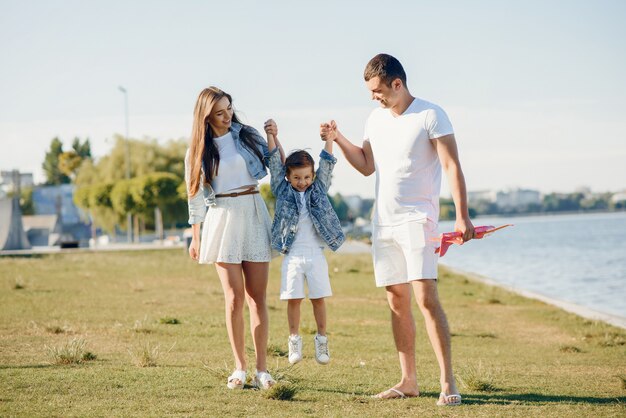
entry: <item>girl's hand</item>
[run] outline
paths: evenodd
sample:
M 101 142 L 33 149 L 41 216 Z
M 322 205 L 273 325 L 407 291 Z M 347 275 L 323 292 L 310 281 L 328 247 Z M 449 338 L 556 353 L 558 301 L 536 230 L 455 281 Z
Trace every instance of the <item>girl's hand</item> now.
M 323 141 L 335 141 L 338 136 L 336 121 L 332 120 L 328 123 L 322 123 L 320 126 L 320 136 Z
M 199 240 L 194 239 L 193 237 L 189 247 L 189 254 L 192 259 L 196 261 L 198 261 L 199 257 Z
M 270 119 L 264 123 L 264 129 L 267 135 L 272 135 L 276 137 L 278 133 L 277 125 L 274 120 Z

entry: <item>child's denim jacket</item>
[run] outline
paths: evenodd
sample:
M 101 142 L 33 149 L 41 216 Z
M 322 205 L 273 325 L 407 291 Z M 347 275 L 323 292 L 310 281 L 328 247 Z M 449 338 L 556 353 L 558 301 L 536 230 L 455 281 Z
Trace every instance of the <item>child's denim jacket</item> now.
M 277 148 L 270 152 L 267 158 L 267 162 L 271 175 L 271 189 L 276 198 L 275 214 L 272 227 L 271 247 L 284 254 L 288 252 L 294 240 L 298 227 L 300 208 L 300 199 L 297 191 L 293 189 L 285 177 L 286 170 L 282 163 L 280 155 Z M 327 191 L 330 184 L 332 170 L 336 162 L 336 158 L 324 150 L 322 150 L 318 169 L 314 181 L 304 193 L 305 204 L 307 204 L 311 220 L 319 236 L 328 246 L 333 251 L 337 250 L 345 240 L 345 236 L 341 228 L 340 222 L 327 196 Z
M 201 169 L 201 180 L 199 189 L 195 196 L 188 198 L 189 219 L 188 222 L 191 225 L 198 223 L 203 222 L 206 214 L 207 207 L 215 205 L 216 203 L 215 193 L 210 184 L 204 184 L 204 166 Z M 245 160 L 247 168 L 251 176 L 258 180 L 261 179 L 267 175 L 267 171 L 263 161 L 259 160 L 254 153 L 244 146 L 240 138 L 239 134 L 243 127 L 241 124 L 233 122 L 230 129 L 237 150 Z M 246 126 L 245 129 L 250 129 L 258 144 L 257 147 L 267 161 L 268 150 L 266 140 L 252 127 Z M 189 148 L 185 157 L 185 182 L 189 185 L 190 168 L 189 155 Z

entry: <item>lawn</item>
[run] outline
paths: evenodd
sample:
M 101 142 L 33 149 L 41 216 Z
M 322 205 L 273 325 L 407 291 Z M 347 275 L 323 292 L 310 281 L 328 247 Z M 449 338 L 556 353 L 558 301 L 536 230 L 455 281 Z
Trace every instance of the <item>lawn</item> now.
M 440 293 L 451 326 L 455 370 L 465 402 L 458 408 L 436 408 L 439 371 L 416 307 L 418 376 L 422 396 L 413 399 L 388 401 L 374 400 L 370 396 L 395 384 L 400 374 L 391 332 L 385 291 L 374 287 L 371 260 L 368 254 L 328 254 L 334 296 L 328 300 L 329 337 L 332 360 L 328 366 L 317 365 L 313 357 L 314 322 L 309 303 L 303 304 L 304 361 L 290 367 L 285 356 L 287 333 L 286 304 L 278 300 L 280 260 L 272 261 L 268 294 L 270 310 L 270 372 L 294 393 L 290 400 L 269 399 L 267 393 L 248 388 L 242 391 L 229 391 L 224 383 L 234 364 L 224 325 L 222 292 L 213 267 L 194 264 L 181 249 L 109 253 L 72 253 L 33 257 L 0 257 L 0 416 L 369 416 L 568 417 L 626 416 L 626 332 L 618 328 L 584 319 L 538 302 L 440 270 Z M 253 354 L 248 333 L 249 376 L 254 371 Z

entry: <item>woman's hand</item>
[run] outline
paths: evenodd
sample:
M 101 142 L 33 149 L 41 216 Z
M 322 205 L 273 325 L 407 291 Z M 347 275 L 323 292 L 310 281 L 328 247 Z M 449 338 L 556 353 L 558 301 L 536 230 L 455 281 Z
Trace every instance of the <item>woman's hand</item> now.
M 268 119 L 264 124 L 264 129 L 267 135 L 272 135 L 276 138 L 278 133 L 277 125 L 273 119 Z
M 199 240 L 195 238 L 192 238 L 189 248 L 189 254 L 192 259 L 196 261 L 198 261 L 199 257 Z
M 333 119 L 328 123 L 322 123 L 320 126 L 320 136 L 323 141 L 335 141 L 338 137 L 338 132 L 336 123 Z

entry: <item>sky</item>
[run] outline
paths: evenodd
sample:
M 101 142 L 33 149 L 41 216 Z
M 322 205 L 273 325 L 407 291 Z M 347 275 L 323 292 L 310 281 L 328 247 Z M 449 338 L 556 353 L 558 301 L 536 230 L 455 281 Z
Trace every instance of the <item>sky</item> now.
M 468 191 L 498 190 L 522 187 L 548 192 L 570 192 L 585 186 L 596 192 L 626 190 L 626 2 L 620 1 L 411 1 L 215 1 L 70 1 L 0 0 L 0 169 L 33 172 L 36 181 L 43 181 L 42 161 L 53 137 L 59 136 L 68 150 L 74 137 L 90 138 L 95 159 L 107 154 L 117 134 L 125 133 L 124 95 L 117 88 L 123 85 L 128 90 L 130 138 L 185 139 L 190 133 L 194 103 L 200 90 L 213 84 L 230 93 L 242 120 L 260 130 L 265 119 L 272 118 L 278 123 L 279 136 L 286 150 L 308 148 L 317 156 L 323 145 L 319 138 L 319 123 L 334 119 L 345 136 L 360 145 L 365 119 L 378 104 L 372 101 L 363 81 L 363 70 L 369 59 L 381 51 L 396 56 L 406 69 L 409 92 L 444 108 L 453 123 Z M 364 177 L 351 168 L 338 149 L 331 193 L 374 197 L 374 176 Z M 444 177 L 441 194 L 447 195 L 449 190 Z

